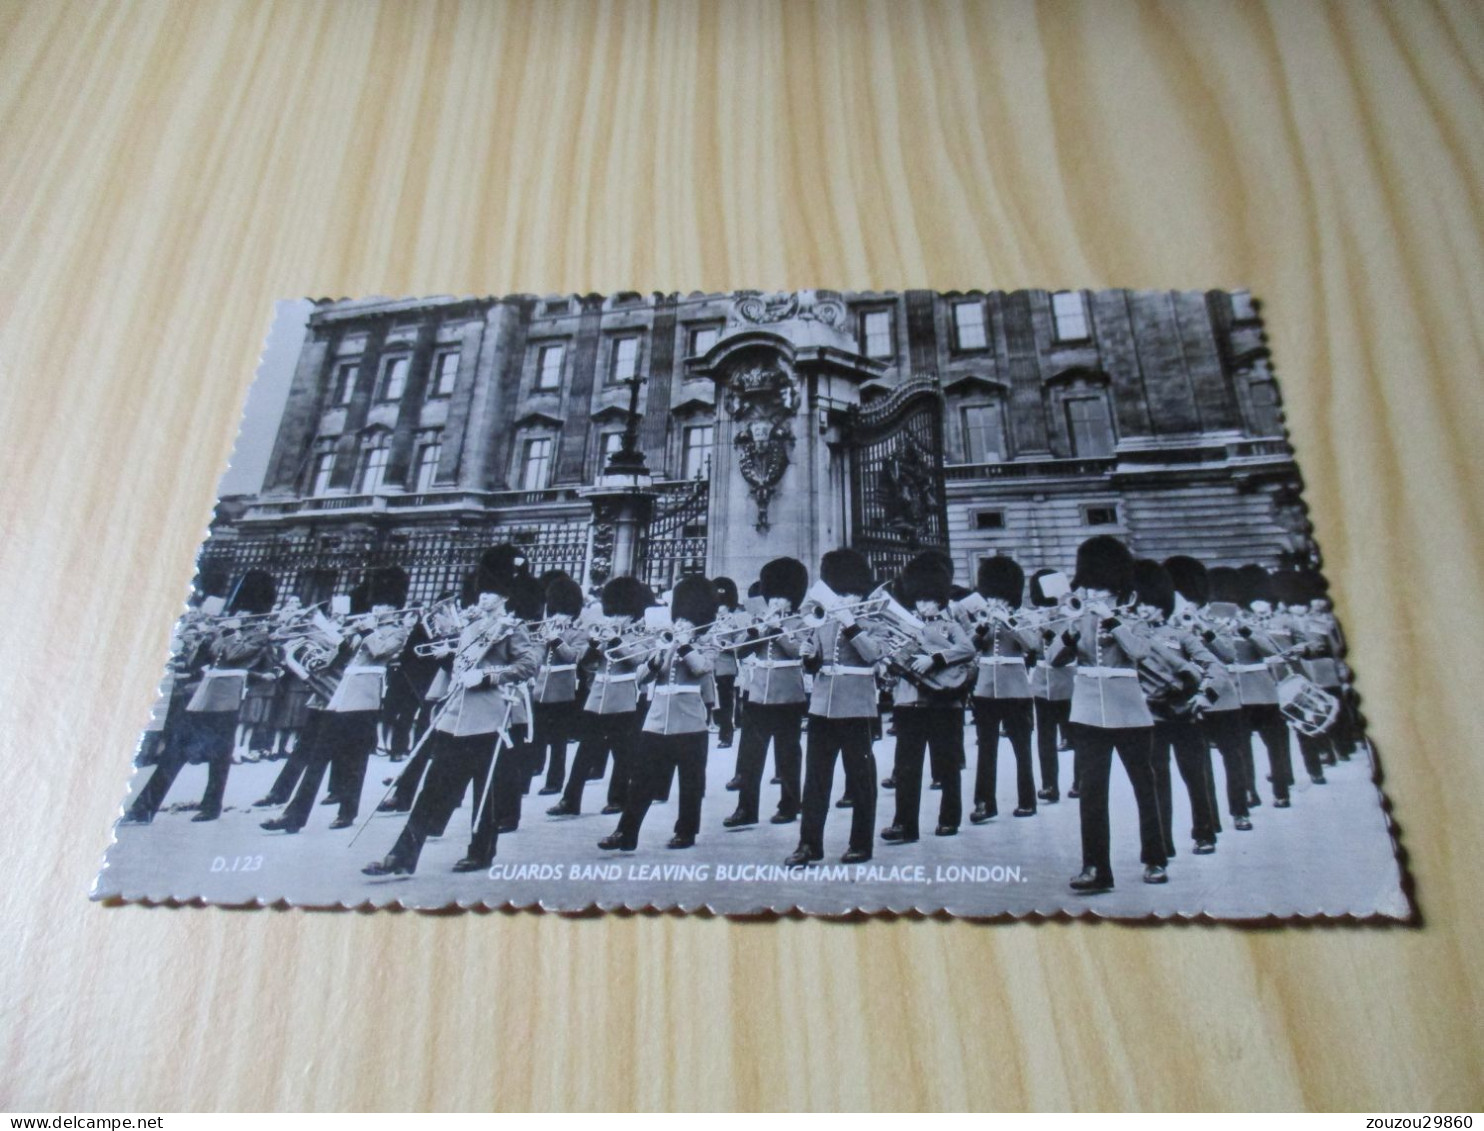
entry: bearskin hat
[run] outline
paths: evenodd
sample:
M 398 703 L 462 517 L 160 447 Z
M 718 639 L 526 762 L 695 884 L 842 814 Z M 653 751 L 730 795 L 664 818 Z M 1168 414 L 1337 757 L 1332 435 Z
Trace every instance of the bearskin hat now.
M 529 576 L 528 561 L 520 550 L 507 543 L 487 549 L 482 555 L 473 573 L 472 590 L 475 597 L 484 592 L 493 592 L 507 598 L 515 576 Z
M 732 577 L 720 576 L 713 579 L 712 583 L 719 607 L 736 608 L 741 604 L 736 584 Z
M 1238 604 L 1242 602 L 1238 573 L 1236 569 L 1224 565 L 1208 569 L 1209 594 L 1212 602 L 1221 602 Z
M 512 580 L 507 598 L 507 606 L 511 614 L 523 621 L 536 621 L 542 619 L 547 595 L 538 581 L 527 573 L 516 577 Z
M 1239 602 L 1249 607 L 1255 601 L 1262 601 L 1272 604 L 1275 599 L 1275 588 L 1272 577 L 1265 568 L 1257 564 L 1247 564 L 1237 569 Z
M 653 593 L 643 582 L 634 577 L 626 575 L 614 578 L 607 582 L 602 591 L 602 604 L 604 616 L 611 617 L 643 618 L 645 610 L 656 603 Z
M 938 562 L 918 560 L 909 563 L 902 573 L 898 587 L 904 602 L 910 605 L 918 601 L 934 601 L 941 607 L 946 607 L 951 594 L 951 575 L 945 574 Z
M 407 575 L 401 570 L 396 568 L 384 568 L 373 571 L 366 580 L 368 605 L 372 607 L 381 605 L 400 608 L 406 604 L 408 585 Z
M 1195 558 L 1187 555 L 1175 555 L 1166 559 L 1163 564 L 1170 577 L 1176 592 L 1195 605 L 1202 606 L 1211 601 L 1211 584 L 1205 565 Z
M 259 615 L 271 612 L 276 600 L 276 585 L 268 574 L 260 570 L 249 570 L 239 582 L 226 607 L 226 613 L 242 615 Z
M 1137 559 L 1134 564 L 1134 584 L 1138 603 L 1160 609 L 1166 617 L 1172 615 L 1175 607 L 1175 587 L 1169 572 L 1157 561 L 1150 559 Z
M 563 615 L 575 617 L 582 612 L 584 600 L 581 588 L 572 578 L 564 573 L 557 571 L 560 575 L 552 579 L 544 588 L 546 612 L 546 616 Z
M 1078 548 L 1075 575 L 1072 581 L 1072 587 L 1107 590 L 1121 600 L 1127 597 L 1133 590 L 1133 556 L 1123 543 L 1111 535 L 1097 535 L 1084 541 Z
M 1004 601 L 1014 608 L 1020 607 L 1023 601 L 1024 579 L 1023 569 L 1011 557 L 1000 555 L 982 560 L 978 568 L 977 591 L 987 599 L 996 599 Z
M 836 593 L 844 596 L 865 597 L 873 590 L 872 573 L 868 562 L 859 552 L 849 549 L 837 549 L 826 553 L 821 560 L 820 577 L 824 584 Z
M 554 581 L 563 578 L 570 579 L 570 575 L 565 570 L 553 568 L 543 571 L 537 578 L 544 590 L 549 588 Z
M 714 584 L 702 576 L 692 575 L 681 579 L 675 587 L 670 606 L 672 620 L 686 619 L 692 626 L 709 625 L 716 619 L 717 597 Z
M 1060 572 L 1049 567 L 1038 569 L 1032 574 L 1029 585 L 1031 603 L 1038 607 L 1053 607 L 1058 604 L 1058 600 L 1045 594 L 1042 588 L 1042 579 Z
M 767 562 L 762 568 L 759 575 L 760 595 L 766 599 L 783 598 L 789 601 L 792 608 L 797 609 L 803 600 L 809 584 L 808 569 L 802 562 L 790 557 L 781 557 Z

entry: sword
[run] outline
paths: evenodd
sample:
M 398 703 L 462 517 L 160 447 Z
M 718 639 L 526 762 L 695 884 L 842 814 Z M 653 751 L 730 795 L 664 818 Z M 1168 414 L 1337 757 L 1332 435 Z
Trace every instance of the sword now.
M 481 798 L 471 811 L 471 834 L 476 835 L 487 807 L 492 804 L 496 771 L 495 767 L 501 747 L 510 741 L 509 729 L 514 703 L 507 694 L 505 717 L 497 731 L 497 737 L 493 750 L 490 768 Z
M 451 698 L 444 700 L 433 714 L 427 727 L 419 739 L 409 751 L 407 760 L 409 764 L 434 732 L 439 722 L 451 703 Z M 348 843 L 347 847 L 353 847 L 379 810 L 381 804 L 388 800 L 397 787 L 401 774 L 389 786 L 376 806 L 369 813 Z

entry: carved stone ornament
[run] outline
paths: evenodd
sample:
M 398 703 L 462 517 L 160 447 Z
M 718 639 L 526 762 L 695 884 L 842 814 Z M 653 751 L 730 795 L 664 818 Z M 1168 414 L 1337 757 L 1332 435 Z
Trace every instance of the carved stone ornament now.
M 770 361 L 742 367 L 731 376 L 725 402 L 726 409 L 738 426 L 733 441 L 737 453 L 739 469 L 758 508 L 754 529 L 763 534 L 770 526 L 768 507 L 788 466 L 795 439 L 791 425 L 799 400 L 799 390 L 793 379 L 779 366 Z
M 817 321 L 832 328 L 842 328 L 847 320 L 844 301 L 832 292 L 818 291 L 777 292 L 740 291 L 737 295 L 736 312 L 741 319 L 754 324 L 765 325 L 796 319 Z

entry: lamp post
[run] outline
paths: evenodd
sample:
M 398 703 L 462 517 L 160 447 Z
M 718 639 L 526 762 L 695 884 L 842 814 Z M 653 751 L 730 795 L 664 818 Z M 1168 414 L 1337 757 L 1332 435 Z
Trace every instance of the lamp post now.
M 638 430 L 641 417 L 638 411 L 639 390 L 644 380 L 636 374 L 625 382 L 630 390 L 628 414 L 620 449 L 610 455 L 605 466 L 600 469 L 595 486 L 582 490 L 593 506 L 593 545 L 589 555 L 587 585 L 599 585 L 616 576 L 638 575 L 643 566 L 643 542 L 652 514 L 656 495 L 652 488 L 653 478 L 639 444 Z

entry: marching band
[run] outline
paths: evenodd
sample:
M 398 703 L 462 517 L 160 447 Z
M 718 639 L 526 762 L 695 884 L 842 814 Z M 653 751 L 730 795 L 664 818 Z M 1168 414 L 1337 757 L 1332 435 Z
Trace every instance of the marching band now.
M 1205 566 L 1190 556 L 1138 561 L 1120 540 L 1099 535 L 1080 546 L 1073 577 L 999 556 L 982 561 L 972 590 L 956 585 L 948 555 L 927 550 L 882 585 L 857 551 L 825 553 L 813 586 L 806 564 L 787 557 L 768 562 L 744 602 L 733 579 L 686 576 L 662 602 L 636 577 L 614 577 L 591 600 L 560 570 L 535 577 L 515 546 L 489 550 L 456 596 L 409 608 L 401 574 L 374 572 L 351 598 L 306 608 L 292 597 L 276 610 L 272 583 L 251 574 L 228 601 L 210 597 L 180 621 L 158 707 L 139 759 L 153 768 L 123 822 L 150 825 L 186 763 L 207 764 L 207 785 L 192 820 L 218 820 L 233 761 L 282 758 L 276 782 L 257 806 L 282 809 L 261 827 L 291 836 L 306 826 L 328 771 L 334 829 L 366 828 L 358 810 L 371 756 L 381 749 L 401 768 L 376 810 L 404 820 L 391 852 L 361 869 L 370 877 L 414 874 L 424 847 L 470 798 L 471 837 L 456 872 L 489 870 L 501 835 L 515 831 L 536 778 L 555 822 L 581 814 L 585 784 L 609 777 L 603 812 L 618 819 L 598 851 L 635 852 L 650 808 L 679 791 L 670 849 L 691 849 L 702 834 L 707 758 L 739 736 L 732 780 L 738 803 L 718 825 L 740 831 L 759 823 L 770 748 L 778 797 L 771 824 L 799 824 L 798 846 L 785 861 L 796 868 L 824 860 L 830 809 L 850 811 L 844 863 L 871 861 L 875 848 L 918 842 L 925 756 L 938 802 L 935 836 L 961 835 L 966 729 L 973 727 L 971 826 L 998 819 L 997 768 L 1002 733 L 1015 759 L 1015 819 L 1028 819 L 1065 798 L 1079 803 L 1082 867 L 1069 886 L 1088 895 L 1113 889 L 1111 837 L 1108 797 L 1115 752 L 1135 795 L 1144 883 L 1166 883 L 1176 848 L 1172 761 L 1189 805 L 1193 856 L 1214 854 L 1225 815 L 1243 833 L 1264 801 L 1253 756 L 1255 735 L 1264 749 L 1271 805 L 1293 805 L 1291 730 L 1310 781 L 1324 785 L 1326 767 L 1356 755 L 1363 742 L 1338 628 L 1317 575 Z M 889 776 L 878 784 L 875 752 L 885 713 L 896 742 Z M 875 811 L 882 788 L 894 791 L 892 821 L 878 831 Z M 836 760 L 843 764 L 844 794 L 832 807 Z M 1225 806 L 1218 796 L 1212 748 L 1223 767 Z M 1073 751 L 1069 781 L 1059 755 Z

